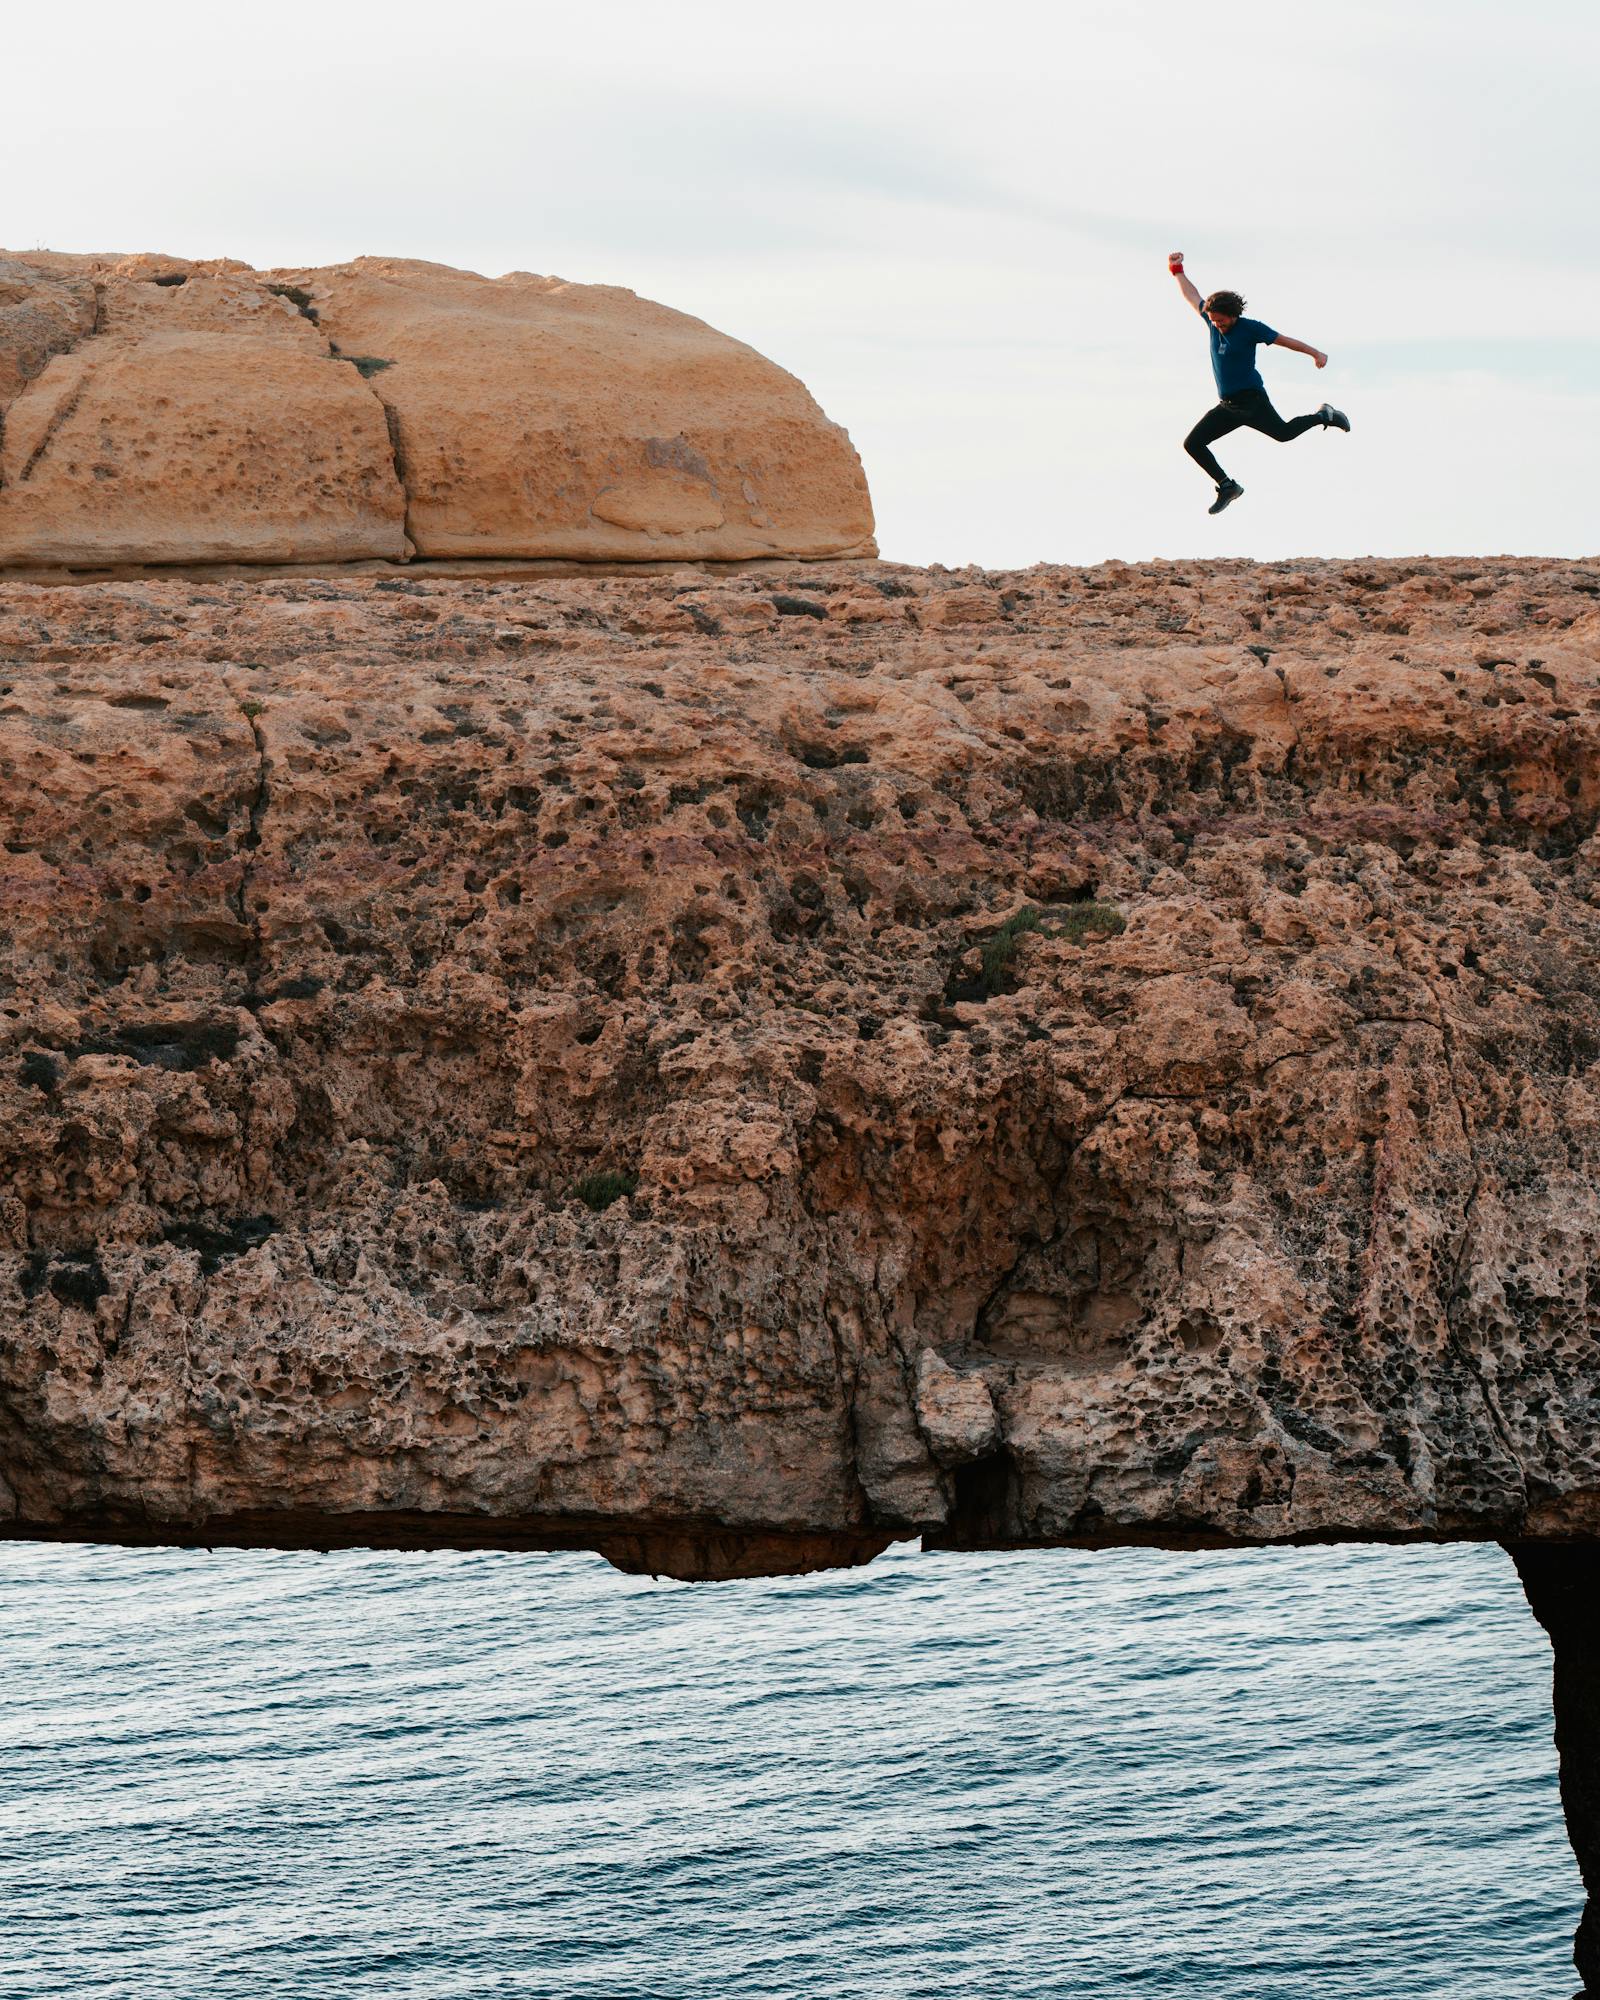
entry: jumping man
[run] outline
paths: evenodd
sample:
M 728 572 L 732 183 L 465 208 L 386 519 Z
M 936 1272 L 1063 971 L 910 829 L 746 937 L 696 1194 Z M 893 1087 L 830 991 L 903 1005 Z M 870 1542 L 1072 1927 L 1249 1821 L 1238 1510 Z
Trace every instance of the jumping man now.
M 1197 424 L 1185 439 L 1185 450 L 1215 480 L 1218 492 L 1209 512 L 1217 515 L 1243 494 L 1243 487 L 1225 473 L 1209 448 L 1214 441 L 1239 428 L 1249 427 L 1285 443 L 1316 427 L 1350 431 L 1349 417 L 1325 401 L 1316 412 L 1285 420 L 1273 407 L 1255 360 L 1256 347 L 1275 344 L 1310 356 L 1320 371 L 1329 357 L 1308 344 L 1278 333 L 1261 321 L 1243 317 L 1245 301 L 1236 291 L 1218 290 L 1204 298 L 1186 275 L 1181 251 L 1169 255 L 1169 267 L 1189 304 L 1208 322 L 1211 362 L 1220 400 Z

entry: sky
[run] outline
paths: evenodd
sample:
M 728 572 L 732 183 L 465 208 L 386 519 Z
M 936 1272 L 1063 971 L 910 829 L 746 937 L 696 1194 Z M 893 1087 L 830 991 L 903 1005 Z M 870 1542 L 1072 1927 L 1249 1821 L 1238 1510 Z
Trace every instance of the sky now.
M 1591 0 L 1350 0 L 1332 7 L 1156 0 L 821 1 L 782 10 L 727 0 L 324 5 L 81 0 L 7 20 L 9 91 L 0 133 L 0 240 L 10 247 L 232 255 L 265 267 L 383 254 L 629 286 L 739 336 L 800 376 L 862 452 L 886 556 L 960 566 L 1218 555 L 1596 554 L 1600 538 L 1600 8 Z M 1245 432 L 1218 448 L 1246 495 L 1223 517 L 1180 440 L 1214 398 L 1203 330 L 1165 270 L 1178 247 L 1201 289 L 1238 288 L 1255 316 L 1330 353 L 1327 369 L 1279 348 L 1263 359 L 1269 391 L 1285 415 L 1334 400 L 1354 426 L 1282 446 Z

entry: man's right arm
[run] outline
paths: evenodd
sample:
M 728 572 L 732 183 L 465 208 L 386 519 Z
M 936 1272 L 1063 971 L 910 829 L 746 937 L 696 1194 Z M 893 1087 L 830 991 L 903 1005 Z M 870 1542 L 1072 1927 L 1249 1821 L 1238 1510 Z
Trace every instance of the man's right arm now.
M 1180 261 L 1174 268 L 1169 257 L 1169 266 L 1188 304 L 1198 312 L 1203 312 L 1203 296 L 1187 275 Z

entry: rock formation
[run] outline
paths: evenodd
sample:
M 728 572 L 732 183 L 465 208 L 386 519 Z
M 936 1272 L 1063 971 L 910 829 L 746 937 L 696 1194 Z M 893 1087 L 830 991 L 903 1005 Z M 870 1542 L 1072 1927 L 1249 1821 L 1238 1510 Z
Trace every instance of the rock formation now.
M 953 1547 L 1475 1536 L 1516 1542 L 1537 1607 L 1563 1648 L 1568 1804 L 1593 1881 L 1592 1540 L 1600 1530 L 1600 565 L 1425 561 L 929 573 L 873 563 L 493 583 L 415 574 L 0 588 L 0 1495 L 8 1533 L 136 1540 L 590 1546 L 626 1566 L 717 1576 L 862 1559 L 898 1535 Z M 396 403 L 403 436 L 439 436 L 444 403 Z
M 7 1474 L 19 1522 L 87 1533 L 277 1534 L 289 1509 L 328 1533 L 579 1539 L 683 1568 L 787 1564 L 920 1531 L 947 1543 L 1593 1533 L 1600 1524 L 1594 1284 L 1600 1233 L 1596 581 L 1559 564 L 1428 564 L 949 575 L 849 564 L 815 572 L 479 585 L 421 579 L 4 589 L 4 1015 Z M 593 1173 L 624 1176 L 629 1191 L 595 1208 L 573 1193 Z M 706 1533 L 717 1550 L 651 1554 L 647 1538 Z
M 1588 1901 L 1575 1940 L 1574 1959 L 1585 1986 L 1574 2000 L 1600 1994 L 1600 1547 L 1592 1542 L 1530 1543 L 1514 1546 L 1512 1551 L 1529 1603 L 1551 1639 L 1555 1663 L 1553 1695 L 1563 1802 L 1568 1829 Z
M 858 457 L 799 382 L 740 342 L 625 290 L 516 273 L 494 281 L 441 266 L 372 257 L 329 269 L 259 273 L 233 261 L 59 256 L 0 256 L 0 567 L 85 569 L 130 564 L 317 562 L 440 556 L 636 560 L 871 554 L 872 513 Z

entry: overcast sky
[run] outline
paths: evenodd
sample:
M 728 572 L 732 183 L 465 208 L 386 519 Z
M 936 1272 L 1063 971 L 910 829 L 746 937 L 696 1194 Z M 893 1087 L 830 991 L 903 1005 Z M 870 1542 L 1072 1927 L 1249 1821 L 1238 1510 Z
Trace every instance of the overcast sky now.
M 1388 4 L 1200 6 L 1193 0 L 820 1 L 784 10 L 725 0 L 337 5 L 82 1 L 9 17 L 0 240 L 15 248 L 154 250 L 267 264 L 335 261 L 369 252 L 628 285 L 744 338 L 803 377 L 864 455 L 887 556 L 1004 565 L 1122 556 L 1600 552 L 1600 7 L 1591 0 L 1389 0 Z M 1272 326 L 1330 350 L 1327 370 L 1279 349 L 1265 359 L 1269 390 L 1287 415 L 1332 398 L 1355 427 L 1281 447 L 1246 433 L 1218 449 L 1247 494 L 1225 517 L 1206 516 L 1212 489 L 1179 444 L 1213 397 L 1202 329 L 1164 270 L 1167 249 L 1181 246 L 1202 289 L 1233 285 Z

